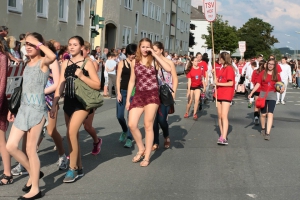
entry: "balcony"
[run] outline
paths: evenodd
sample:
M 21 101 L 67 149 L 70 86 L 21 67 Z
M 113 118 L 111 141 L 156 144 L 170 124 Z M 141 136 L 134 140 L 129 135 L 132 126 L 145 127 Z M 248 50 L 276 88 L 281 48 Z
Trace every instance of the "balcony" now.
M 173 26 L 171 26 L 170 36 L 171 34 L 171 36 L 175 36 L 175 27 Z
M 172 13 L 176 13 L 177 9 L 177 7 L 176 3 L 172 1 Z

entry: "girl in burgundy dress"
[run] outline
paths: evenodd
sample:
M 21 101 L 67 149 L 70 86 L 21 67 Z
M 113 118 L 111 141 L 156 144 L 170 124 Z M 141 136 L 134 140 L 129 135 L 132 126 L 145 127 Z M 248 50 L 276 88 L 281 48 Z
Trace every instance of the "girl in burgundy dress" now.
M 136 55 L 136 59 L 132 61 L 131 75 L 128 86 L 126 104 L 126 109 L 131 111 L 129 113 L 129 118 L 128 125 L 136 143 L 139 149 L 136 155 L 131 161 L 135 163 L 138 162 L 144 158 L 144 159 L 140 164 L 140 166 L 145 167 L 149 165 L 149 160 L 154 138 L 153 125 L 157 110 L 160 104 L 159 93 L 159 89 L 158 85 L 157 74 L 158 64 L 155 62 L 158 62 L 166 72 L 171 72 L 171 66 L 162 59 L 155 53 L 153 49 L 151 40 L 147 38 L 143 38 L 139 43 Z M 139 119 L 144 112 L 145 143 L 145 147 L 142 140 L 142 136 L 138 126 Z M 134 86 L 136 86 L 135 94 L 130 104 L 130 97 Z
M 0 153 L 1 153 L 4 170 L 2 175 L 0 175 L 0 186 L 9 184 L 13 183 L 13 178 L 11 174 L 10 156 L 6 148 L 6 137 L 5 133 L 8 127 L 8 122 L 7 118 L 8 110 L 8 104 L 6 96 L 7 73 L 8 69 L 8 57 L 7 57 L 5 52 L 4 51 L 4 47 L 1 41 L 0 42 Z

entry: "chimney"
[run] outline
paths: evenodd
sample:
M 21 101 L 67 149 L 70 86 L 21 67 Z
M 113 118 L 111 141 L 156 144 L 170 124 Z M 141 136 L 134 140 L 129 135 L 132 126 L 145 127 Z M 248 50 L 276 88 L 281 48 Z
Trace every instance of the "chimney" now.
M 203 9 L 202 6 L 198 6 L 198 11 L 203 13 Z

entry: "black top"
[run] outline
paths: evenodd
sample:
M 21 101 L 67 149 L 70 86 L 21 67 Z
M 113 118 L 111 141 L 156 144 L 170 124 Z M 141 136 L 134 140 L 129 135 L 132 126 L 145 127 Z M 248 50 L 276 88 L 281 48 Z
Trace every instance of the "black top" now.
M 74 98 L 75 96 L 75 89 L 74 80 L 78 78 L 75 74 L 75 73 L 78 67 L 79 68 L 81 67 L 76 64 L 80 62 L 82 62 L 83 64 L 84 60 L 74 63 L 71 60 L 68 60 L 68 61 L 66 69 L 64 75 L 64 76 L 66 80 L 65 95 L 71 98 Z M 88 70 L 87 72 L 84 68 L 82 69 L 84 76 L 89 76 Z M 70 66 L 69 64 L 68 66 L 69 62 L 70 61 L 73 63 Z
M 122 70 L 121 79 L 120 89 L 127 90 L 130 77 L 131 73 L 131 68 L 130 64 L 127 60 L 123 60 L 123 66 Z M 126 65 L 125 63 L 126 61 Z

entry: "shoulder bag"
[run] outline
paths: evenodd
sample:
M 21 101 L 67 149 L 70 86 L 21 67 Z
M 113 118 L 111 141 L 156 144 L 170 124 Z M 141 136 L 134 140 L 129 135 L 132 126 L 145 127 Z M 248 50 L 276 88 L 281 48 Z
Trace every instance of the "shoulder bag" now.
M 163 79 L 163 83 L 159 88 L 159 95 L 161 103 L 165 105 L 166 106 L 170 106 L 174 104 L 174 100 L 172 94 L 173 93 L 174 93 L 173 89 L 167 84 L 166 85 L 164 75 L 161 67 L 161 71 Z
M 266 98 L 267 98 L 269 90 L 269 82 L 268 84 L 267 91 L 266 92 L 264 96 L 265 97 L 258 97 L 258 98 L 255 103 L 255 105 L 256 107 L 261 109 L 265 107 Z
M 14 91 L 8 103 L 8 108 L 11 113 L 16 114 L 17 114 L 18 110 L 20 106 L 22 94 L 22 89 L 23 77 L 20 78 L 22 78 L 20 86 L 19 86 L 15 88 L 14 87 Z
M 80 79 L 78 78 L 74 80 L 75 88 L 75 95 L 79 102 L 81 102 L 84 108 L 87 110 L 100 107 L 103 105 L 103 97 L 100 92 L 100 91 L 94 89 L 89 86 L 84 82 Z M 84 67 L 87 61 L 87 58 L 80 67 L 81 71 Z

